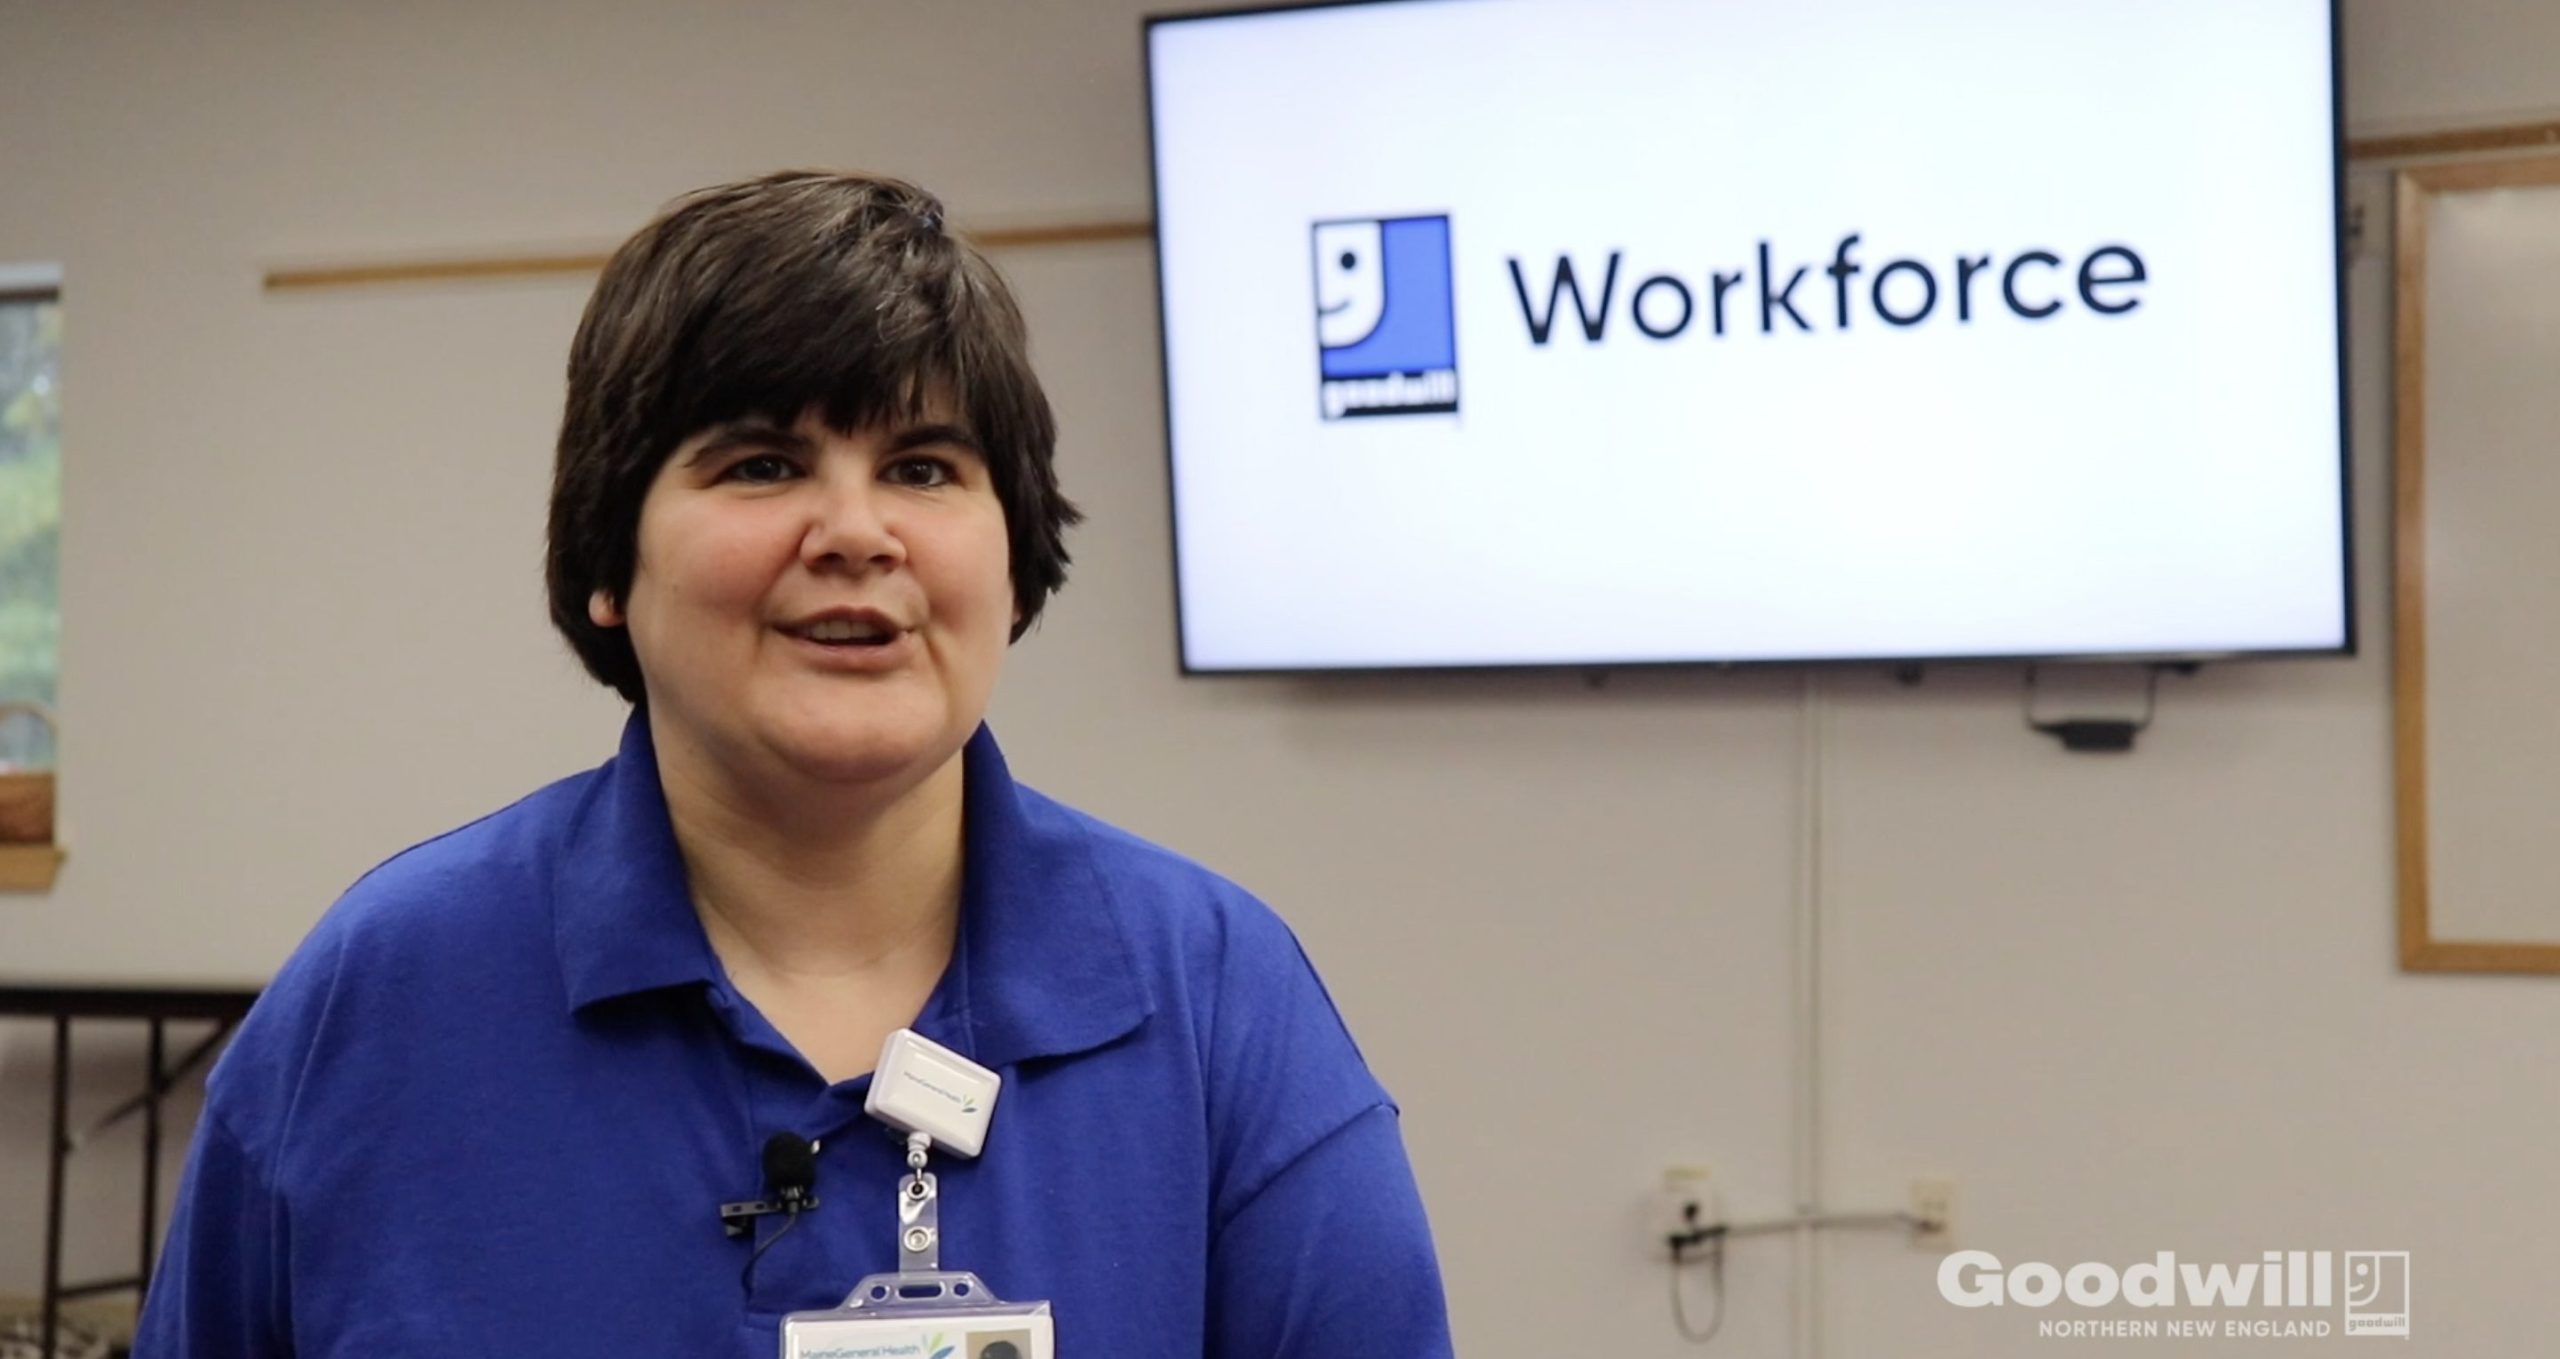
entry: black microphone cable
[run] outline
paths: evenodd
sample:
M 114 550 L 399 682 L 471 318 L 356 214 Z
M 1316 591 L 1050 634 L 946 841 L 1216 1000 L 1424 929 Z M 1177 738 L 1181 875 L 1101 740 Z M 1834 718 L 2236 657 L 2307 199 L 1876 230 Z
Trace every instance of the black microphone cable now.
M 741 1279 L 742 1290 L 752 1293 L 752 1275 L 756 1264 L 763 1254 L 786 1235 L 797 1225 L 800 1216 L 796 1210 L 787 1215 L 784 1225 L 770 1237 L 762 1239 L 751 1253 L 742 1270 Z

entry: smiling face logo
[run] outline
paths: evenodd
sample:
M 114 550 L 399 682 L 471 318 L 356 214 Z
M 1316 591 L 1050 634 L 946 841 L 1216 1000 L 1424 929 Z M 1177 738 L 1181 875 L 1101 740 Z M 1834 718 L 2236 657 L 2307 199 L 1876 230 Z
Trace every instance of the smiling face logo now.
M 1377 222 L 1322 223 L 1314 227 L 1319 344 L 1328 351 L 1351 348 L 1374 333 L 1385 312 L 1386 291 L 1381 252 L 1382 224 Z
M 1313 292 L 1319 355 L 1320 408 L 1325 417 L 1454 413 L 1458 396 L 1449 217 L 1441 215 L 1315 222 L 1312 231 Z
M 2346 1272 L 2344 1328 L 2348 1335 L 2381 1336 L 2409 1336 L 2410 1261 L 2408 1251 L 2348 1251 L 2344 1257 Z

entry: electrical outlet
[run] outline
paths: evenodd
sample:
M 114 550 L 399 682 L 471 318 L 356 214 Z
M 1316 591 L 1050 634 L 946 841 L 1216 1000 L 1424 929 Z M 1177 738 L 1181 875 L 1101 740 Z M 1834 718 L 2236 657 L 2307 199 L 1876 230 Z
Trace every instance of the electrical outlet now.
M 1911 1241 L 1916 1249 L 1952 1249 L 1952 1217 L 1955 1186 L 1953 1181 L 1942 1179 L 1921 1179 L 1912 1182 L 1909 1212 L 1914 1220 Z
M 1704 1164 L 1676 1164 L 1664 1168 L 1654 1224 L 1652 1247 L 1657 1255 L 1668 1254 L 1667 1239 L 1720 1223 L 1721 1209 L 1711 1173 Z

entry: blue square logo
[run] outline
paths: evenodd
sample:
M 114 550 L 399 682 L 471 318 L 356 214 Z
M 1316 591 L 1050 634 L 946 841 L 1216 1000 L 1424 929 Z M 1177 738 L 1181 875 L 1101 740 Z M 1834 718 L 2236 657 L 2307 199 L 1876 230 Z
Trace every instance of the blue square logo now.
M 1320 366 L 1320 410 L 1325 418 L 1452 413 L 1459 409 L 1449 219 L 1444 215 L 1316 222 L 1312 227 L 1314 291 Z

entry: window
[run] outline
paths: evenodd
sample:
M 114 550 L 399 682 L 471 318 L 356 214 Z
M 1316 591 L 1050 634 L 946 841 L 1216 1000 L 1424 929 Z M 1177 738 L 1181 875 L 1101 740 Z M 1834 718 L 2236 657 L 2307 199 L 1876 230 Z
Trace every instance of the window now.
M 0 706 L 36 702 L 49 711 L 56 702 L 59 625 L 58 546 L 61 503 L 60 357 L 63 328 L 58 272 L 48 267 L 0 267 Z M 53 733 L 46 722 L 22 714 L 0 718 L 0 771 L 53 766 Z

